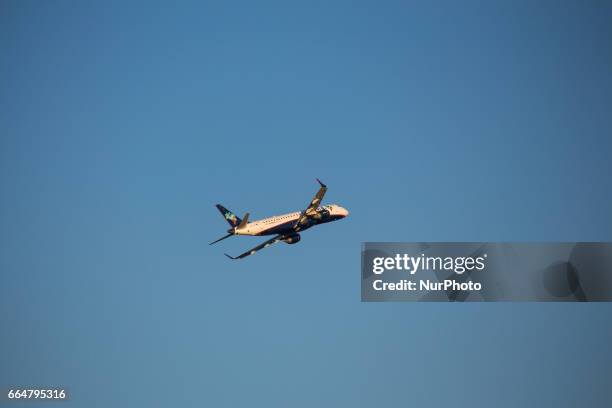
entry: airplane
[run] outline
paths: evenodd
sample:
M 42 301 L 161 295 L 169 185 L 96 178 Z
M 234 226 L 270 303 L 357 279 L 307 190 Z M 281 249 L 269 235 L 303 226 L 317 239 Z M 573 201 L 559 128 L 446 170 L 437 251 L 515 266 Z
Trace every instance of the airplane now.
M 266 236 L 271 234 L 275 236 L 246 252 L 236 257 L 225 254 L 229 259 L 242 259 L 253 254 L 262 249 L 281 241 L 291 245 L 299 242 L 301 238 L 299 233 L 316 225 L 334 221 L 347 217 L 349 213 L 344 207 L 334 204 L 320 206 L 320 204 L 327 190 L 327 186 L 318 179 L 316 179 L 320 186 L 318 192 L 304 211 L 295 212 L 271 217 L 249 222 L 249 213 L 247 212 L 242 219 L 232 212 L 219 204 L 215 205 L 232 228 L 227 230 L 228 234 L 210 243 L 212 245 L 222 240 L 235 235 Z

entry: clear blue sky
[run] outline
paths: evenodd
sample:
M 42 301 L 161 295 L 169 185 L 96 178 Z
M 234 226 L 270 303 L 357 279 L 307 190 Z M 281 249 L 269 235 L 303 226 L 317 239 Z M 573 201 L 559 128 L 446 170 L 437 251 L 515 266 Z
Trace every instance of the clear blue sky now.
M 605 406 L 611 397 L 610 304 L 360 304 L 360 243 L 364 241 L 467 241 L 612 240 L 612 163 L 612 6 L 608 2 L 532 1 L 498 2 L 302 2 L 160 3 L 4 1 L 0 9 L 0 385 L 68 386 L 74 406 L 253 406 L 276 407 L 421 405 L 520 406 Z M 328 200 L 352 211 L 348 219 L 305 232 L 299 245 L 279 244 L 241 262 L 230 262 L 221 253 L 238 254 L 262 241 L 258 238 L 232 238 L 210 248 L 207 244 L 228 229 L 213 205 L 218 201 L 241 215 L 248 210 L 254 218 L 303 209 L 317 189 L 315 176 L 329 184 Z

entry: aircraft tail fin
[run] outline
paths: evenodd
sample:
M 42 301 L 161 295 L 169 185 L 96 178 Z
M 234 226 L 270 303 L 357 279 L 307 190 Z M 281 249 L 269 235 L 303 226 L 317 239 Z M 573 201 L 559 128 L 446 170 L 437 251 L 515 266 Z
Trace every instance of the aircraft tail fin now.
M 237 216 L 236 215 L 236 214 L 219 204 L 216 205 L 217 208 L 224 217 L 231 227 L 235 228 L 241 224 L 242 220 L 242 219 Z

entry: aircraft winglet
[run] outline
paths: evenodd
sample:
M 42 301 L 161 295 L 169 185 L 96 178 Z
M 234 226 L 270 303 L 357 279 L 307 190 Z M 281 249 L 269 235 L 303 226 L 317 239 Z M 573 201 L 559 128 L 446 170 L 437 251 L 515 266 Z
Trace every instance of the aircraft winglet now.
M 322 186 L 320 187 L 328 187 L 323 183 L 317 178 L 316 177 L 317 182 Z

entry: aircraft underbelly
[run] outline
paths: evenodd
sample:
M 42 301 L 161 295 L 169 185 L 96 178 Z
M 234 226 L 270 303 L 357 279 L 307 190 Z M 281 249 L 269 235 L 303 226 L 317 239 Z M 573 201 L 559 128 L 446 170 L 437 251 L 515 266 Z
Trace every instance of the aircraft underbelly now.
M 273 235 L 284 234 L 293 232 L 293 227 L 295 224 L 295 220 L 291 220 L 291 221 L 286 222 L 269 228 L 262 231 L 259 235 Z

